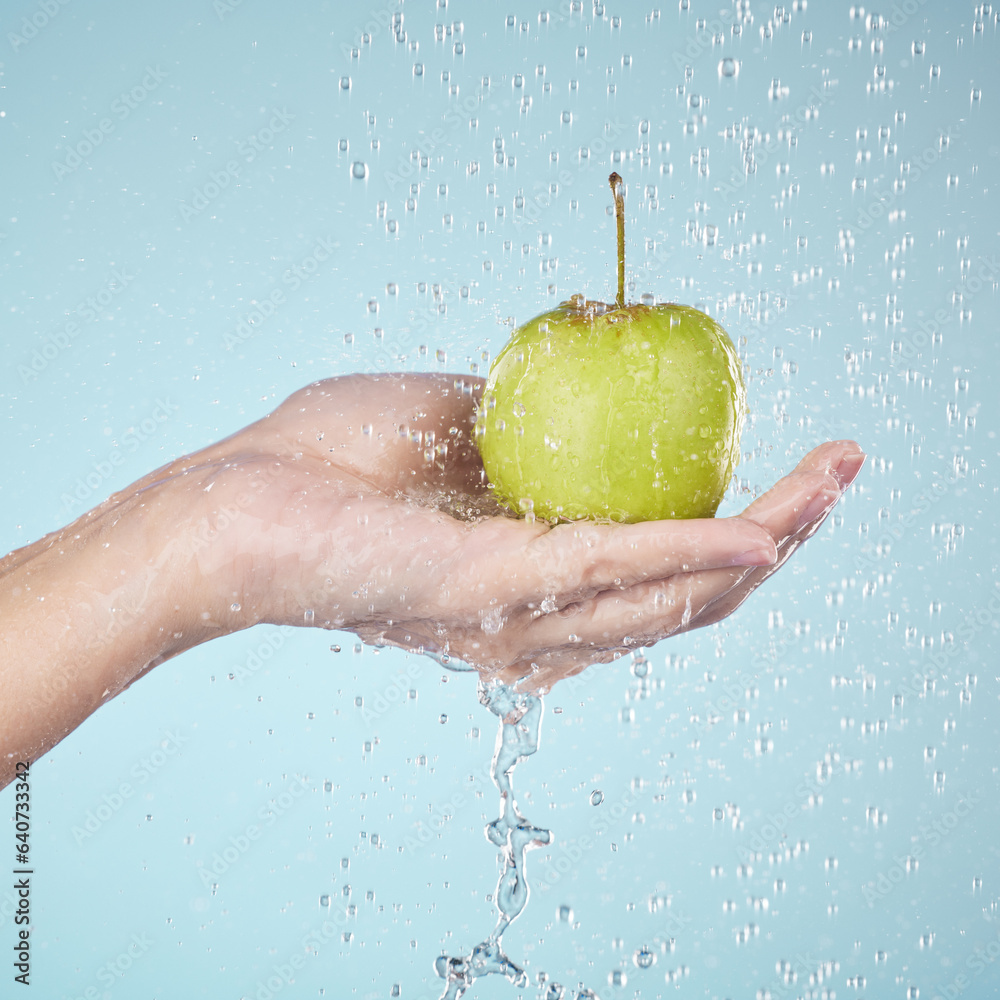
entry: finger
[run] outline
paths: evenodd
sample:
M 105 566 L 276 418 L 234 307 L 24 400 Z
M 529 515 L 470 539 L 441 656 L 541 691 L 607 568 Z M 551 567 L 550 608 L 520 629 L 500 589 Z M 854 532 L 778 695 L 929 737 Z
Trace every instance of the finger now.
M 572 602 L 609 589 L 624 589 L 652 579 L 664 579 L 675 574 L 728 566 L 768 565 L 776 559 L 776 547 L 769 533 L 748 519 L 729 518 L 676 521 L 654 521 L 628 525 L 585 522 L 559 525 L 535 538 L 527 549 L 528 570 L 522 577 L 525 600 L 539 594 L 553 596 L 558 604 Z
M 530 674 L 522 683 L 547 688 L 560 677 L 581 670 L 586 663 L 607 661 L 639 646 L 650 645 L 670 635 L 707 625 L 728 616 L 817 529 L 861 469 L 865 456 L 853 441 L 824 444 L 806 456 L 794 472 L 748 508 L 741 517 L 759 523 L 778 541 L 775 561 L 759 567 L 720 567 L 679 574 L 669 579 L 649 580 L 621 590 L 604 591 L 544 616 L 537 612 L 529 630 L 531 643 L 548 652 L 508 668 L 506 672 L 512 680 Z
M 612 585 L 619 588 L 680 573 L 703 571 L 735 566 L 763 566 L 755 572 L 768 575 L 783 562 L 776 546 L 811 523 L 813 532 L 860 470 L 865 455 L 854 441 L 841 441 L 824 444 L 810 452 L 793 471 L 736 518 L 642 523 L 637 525 L 591 526 L 605 529 L 605 536 L 598 541 L 582 523 L 560 526 L 538 540 L 536 546 L 549 547 L 554 556 L 564 549 L 568 559 L 574 558 L 581 543 L 589 549 L 592 557 L 588 582 L 594 592 Z M 762 535 L 739 535 L 739 521 L 754 523 L 765 529 L 775 546 L 774 550 Z M 640 548 L 644 557 L 636 559 Z
M 814 534 L 841 496 L 841 489 L 855 478 L 865 457 L 853 442 L 835 442 L 812 451 L 794 472 L 752 505 L 743 516 L 752 515 L 779 542 L 773 563 L 755 567 L 706 567 L 700 571 L 683 573 L 678 577 L 635 585 L 618 593 L 603 593 L 539 620 L 534 627 L 540 645 L 558 645 L 571 635 L 573 642 L 595 646 L 621 643 L 626 635 L 642 644 L 718 621 L 735 611 L 755 588 L 777 570 L 807 538 Z
M 753 513 L 756 521 L 769 529 L 778 541 L 778 557 L 774 565 L 737 572 L 721 570 L 700 574 L 709 588 L 719 595 L 706 606 L 697 620 L 686 626 L 685 630 L 715 623 L 734 612 L 752 592 L 782 566 L 801 545 L 817 531 L 861 469 L 865 456 L 853 442 L 836 442 L 812 451 L 793 474 L 748 509 L 742 517 Z M 809 468 L 823 467 L 831 471 L 818 480 L 820 473 Z M 820 490 L 812 490 L 817 483 L 821 483 Z
M 539 649 L 575 651 L 576 656 L 602 656 L 610 651 L 636 648 L 653 644 L 681 630 L 685 622 L 700 613 L 703 603 L 713 596 L 697 594 L 690 581 L 699 574 L 677 576 L 669 580 L 646 582 L 624 590 L 609 590 L 546 615 L 537 615 L 526 630 L 529 641 Z
M 865 454 L 854 441 L 827 442 L 806 455 L 793 472 L 781 480 L 739 515 L 767 527 L 776 542 L 798 530 L 803 524 L 818 518 L 835 503 L 840 494 L 850 486 L 863 465 Z M 830 491 L 825 500 L 818 499 L 818 486 Z

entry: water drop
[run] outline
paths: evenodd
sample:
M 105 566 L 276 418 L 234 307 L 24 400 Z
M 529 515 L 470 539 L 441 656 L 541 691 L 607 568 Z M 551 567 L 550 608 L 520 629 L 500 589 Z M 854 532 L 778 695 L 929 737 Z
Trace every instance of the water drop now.
M 594 790 L 590 796 L 590 804 L 593 806 L 598 806 L 604 801 L 604 793 L 600 790 Z
M 356 179 L 366 179 L 368 175 L 368 167 L 363 161 L 354 161 L 351 170 L 352 176 Z
M 656 962 L 656 955 L 645 946 L 635 952 L 633 956 L 633 962 L 639 968 L 646 969 L 651 967 Z
M 739 70 L 739 63 L 733 57 L 725 57 L 719 62 L 718 71 L 720 77 L 729 78 L 737 77 Z

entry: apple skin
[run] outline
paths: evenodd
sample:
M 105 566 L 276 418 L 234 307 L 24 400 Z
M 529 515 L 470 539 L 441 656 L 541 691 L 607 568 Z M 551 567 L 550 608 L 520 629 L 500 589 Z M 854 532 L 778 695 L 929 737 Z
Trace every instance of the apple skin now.
M 676 304 L 612 306 L 576 296 L 519 327 L 493 363 L 477 414 L 475 437 L 495 497 L 517 513 L 553 521 L 585 518 L 626 522 L 715 516 L 736 464 L 747 403 L 740 362 L 733 343 L 718 322 L 694 308 Z

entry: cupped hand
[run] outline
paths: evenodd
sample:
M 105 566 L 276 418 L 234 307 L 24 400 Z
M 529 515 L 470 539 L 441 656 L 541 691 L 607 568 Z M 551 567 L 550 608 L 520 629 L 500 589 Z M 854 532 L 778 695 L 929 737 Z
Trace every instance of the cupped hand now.
M 534 691 L 547 689 L 559 678 L 678 633 L 713 623 L 731 613 L 815 531 L 860 470 L 865 456 L 853 441 L 831 442 L 813 450 L 791 473 L 737 517 L 633 524 L 527 522 L 507 515 L 493 502 L 472 437 L 475 408 L 482 385 L 479 379 L 448 375 L 350 375 L 318 382 L 297 392 L 266 417 L 225 440 L 148 477 L 144 485 L 182 488 L 192 509 L 191 529 L 206 536 L 195 554 L 202 584 L 190 591 L 195 611 L 243 627 L 262 621 L 353 630 L 367 642 L 394 645 L 460 661 Z

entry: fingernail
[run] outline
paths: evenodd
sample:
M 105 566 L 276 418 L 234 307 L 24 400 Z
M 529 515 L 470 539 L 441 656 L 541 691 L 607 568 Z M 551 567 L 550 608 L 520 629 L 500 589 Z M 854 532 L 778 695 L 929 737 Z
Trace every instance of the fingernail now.
M 842 491 L 853 482 L 863 465 L 867 455 L 860 451 L 844 457 L 838 466 L 832 472 L 840 485 Z
M 837 489 L 828 488 L 819 491 L 799 515 L 796 530 L 801 530 L 802 528 L 825 515 L 837 503 L 842 493 Z

